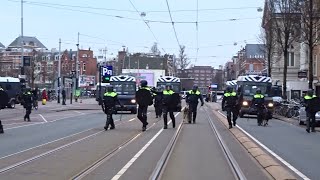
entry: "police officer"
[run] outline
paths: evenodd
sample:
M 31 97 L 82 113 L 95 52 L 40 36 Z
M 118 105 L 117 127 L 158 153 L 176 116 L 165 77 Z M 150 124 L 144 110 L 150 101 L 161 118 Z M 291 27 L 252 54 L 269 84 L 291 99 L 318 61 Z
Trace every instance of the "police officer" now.
M 304 104 L 306 108 L 305 108 L 307 116 L 307 126 L 306 130 L 309 134 L 310 133 L 310 129 L 311 127 L 312 132 L 315 132 L 315 117 L 317 110 L 315 110 L 318 105 L 316 100 L 318 99 L 316 95 L 314 95 L 314 93 L 312 89 L 310 89 L 304 97 Z
M 229 129 L 230 129 L 234 126 L 236 126 L 236 122 L 239 111 L 237 107 L 238 99 L 237 93 L 233 91 L 233 88 L 229 86 L 226 90 L 223 97 L 222 102 L 222 109 L 223 111 L 227 111 L 227 118 L 229 125 Z M 231 117 L 232 114 L 232 118 Z M 230 120 L 232 119 L 232 121 Z M 233 125 L 232 123 L 233 121 Z
M 30 88 L 26 88 L 24 94 L 23 93 L 23 98 L 24 108 L 26 109 L 26 113 L 24 117 L 24 121 L 28 120 L 29 122 L 30 120 L 30 115 L 32 110 L 33 100 L 33 93 L 32 95 L 31 90 Z
M 0 110 L 5 108 L 8 104 L 9 100 L 8 95 L 0 85 Z M 0 121 L 0 133 L 4 133 L 4 132 L 1 120 Z
M 156 116 L 157 119 L 158 117 L 161 118 L 162 112 L 162 100 L 163 94 L 160 87 L 158 87 L 154 93 L 153 91 L 154 95 L 154 105 Z
M 261 126 L 262 124 L 263 118 L 265 118 L 266 113 L 266 109 L 264 105 L 265 100 L 264 99 L 264 95 L 262 95 L 261 90 L 258 88 L 256 91 L 256 93 L 253 98 L 252 103 L 253 108 L 255 108 L 257 112 L 257 120 L 258 126 Z
M 145 131 L 147 127 L 148 124 L 147 119 L 147 112 L 148 106 L 152 105 L 153 103 L 153 99 L 151 90 L 148 86 L 148 82 L 145 80 L 141 80 L 140 83 L 140 87 L 136 94 L 136 101 L 138 105 L 138 116 L 137 114 L 138 119 L 142 122 L 143 126 L 142 127 L 142 131 Z
M 107 92 L 106 91 L 104 95 L 103 98 L 103 108 L 106 115 L 107 113 L 107 118 L 105 127 L 103 128 L 108 131 L 109 125 L 111 126 L 110 129 L 115 129 L 115 126 L 114 121 L 112 116 L 116 103 L 118 103 L 122 108 L 123 106 L 119 100 L 117 96 L 117 93 L 113 91 L 113 86 L 109 85 L 106 86 Z
M 192 89 L 187 94 L 186 101 L 189 105 L 189 117 L 193 117 L 192 118 L 194 124 L 196 121 L 197 112 L 197 108 L 200 98 L 201 104 L 202 107 L 204 104 L 203 98 L 200 91 L 198 90 L 198 86 L 194 85 Z M 189 119 L 189 123 L 191 123 L 191 119 Z M 193 116 L 190 115 L 194 114 L 193 115 Z
M 166 89 L 163 92 L 163 96 L 162 101 L 164 125 L 164 129 L 167 129 L 167 118 L 168 112 L 172 122 L 172 127 L 175 128 L 175 120 L 174 113 L 173 113 L 175 106 L 174 108 L 173 98 L 173 94 L 175 93 L 172 89 L 171 85 L 166 85 Z

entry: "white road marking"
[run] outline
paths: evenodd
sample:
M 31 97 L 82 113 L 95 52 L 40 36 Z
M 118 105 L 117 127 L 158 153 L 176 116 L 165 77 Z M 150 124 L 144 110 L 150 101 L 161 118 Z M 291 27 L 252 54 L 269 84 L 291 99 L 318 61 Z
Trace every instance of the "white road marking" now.
M 84 114 L 86 114 L 79 111 L 73 111 L 75 112 L 83 115 Z
M 260 146 L 273 156 L 286 166 L 290 169 L 300 177 L 304 180 L 310 180 L 307 176 L 302 173 L 290 164 L 282 158 L 267 147 L 258 140 L 255 138 L 253 136 L 243 129 L 238 125 L 237 126 L 238 128 L 248 136 Z M 226 116 L 222 113 L 219 111 L 217 112 L 219 113 L 226 118 Z
M 18 123 L 13 123 L 7 124 L 3 124 L 3 126 L 15 125 L 22 124 L 28 124 L 29 125 L 31 123 L 33 124 L 38 123 L 43 123 L 41 122 L 20 122 Z
M 135 120 L 135 118 L 134 118 L 133 118 L 128 121 L 130 122 Z
M 157 134 L 154 135 L 151 140 L 149 140 L 146 145 L 139 150 L 137 154 L 135 154 L 133 158 L 116 174 L 111 180 L 118 180 L 128 169 L 141 155 L 151 144 L 163 131 L 165 129 L 161 128 L 157 133 Z M 181 113 L 179 112 L 174 116 L 176 117 Z M 168 125 L 172 122 L 171 119 L 168 123 Z
M 45 122 L 49 122 L 42 116 L 44 115 L 39 114 L 39 115 L 43 120 Z

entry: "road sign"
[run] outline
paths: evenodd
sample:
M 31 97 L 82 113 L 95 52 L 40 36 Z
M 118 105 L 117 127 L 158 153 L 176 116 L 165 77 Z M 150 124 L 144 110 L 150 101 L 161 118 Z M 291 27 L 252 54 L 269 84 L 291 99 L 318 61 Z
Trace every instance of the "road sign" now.
M 113 74 L 113 66 L 106 66 L 102 68 L 102 76 L 112 76 Z

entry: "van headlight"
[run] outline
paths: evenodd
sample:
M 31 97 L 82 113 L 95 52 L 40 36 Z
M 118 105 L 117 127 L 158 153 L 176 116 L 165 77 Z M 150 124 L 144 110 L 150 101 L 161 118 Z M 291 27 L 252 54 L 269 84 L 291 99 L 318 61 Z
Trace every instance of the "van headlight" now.
M 244 106 L 248 106 L 249 105 L 247 101 L 243 101 L 242 105 Z
M 136 101 L 137 100 L 133 99 L 132 98 L 131 103 L 136 103 Z
M 274 104 L 272 103 L 268 103 L 268 107 L 272 108 L 273 106 L 274 108 Z

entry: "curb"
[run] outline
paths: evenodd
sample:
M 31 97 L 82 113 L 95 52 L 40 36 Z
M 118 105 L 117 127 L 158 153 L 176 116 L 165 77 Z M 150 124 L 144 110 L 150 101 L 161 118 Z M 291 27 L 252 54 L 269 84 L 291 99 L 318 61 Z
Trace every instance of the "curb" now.
M 276 180 L 297 180 L 297 179 L 291 172 L 286 169 L 275 160 L 272 156 L 267 153 L 254 142 L 245 134 L 240 130 L 237 128 L 233 128 L 229 130 L 235 137 L 251 155 L 262 167 L 264 169 Z M 228 128 L 229 126 L 226 118 L 217 112 L 219 111 L 218 107 L 213 107 L 211 106 L 212 111 L 219 121 L 220 121 Z
M 301 127 L 303 126 L 297 124 L 296 120 L 290 120 L 284 119 L 278 116 L 274 116 L 273 118 L 281 121 L 286 122 L 290 124 L 295 125 L 298 127 L 304 128 L 305 130 L 305 127 Z M 315 130 L 318 132 L 320 132 L 320 129 L 316 127 Z

